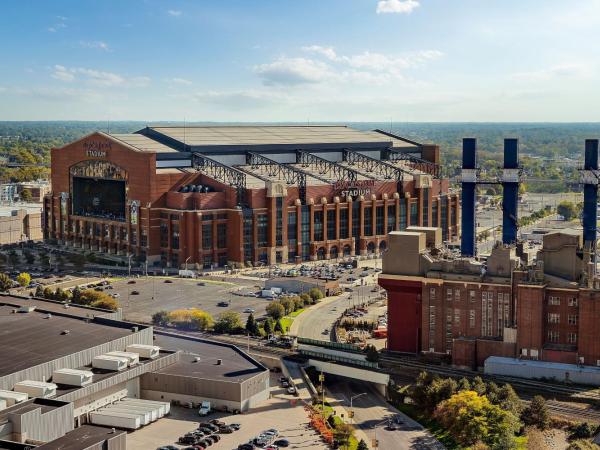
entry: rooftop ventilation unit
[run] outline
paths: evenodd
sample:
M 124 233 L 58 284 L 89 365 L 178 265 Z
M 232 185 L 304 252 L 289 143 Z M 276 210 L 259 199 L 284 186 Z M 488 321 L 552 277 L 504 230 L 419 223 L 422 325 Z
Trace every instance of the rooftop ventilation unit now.
M 46 382 L 33 380 L 25 380 L 15 384 L 14 391 L 17 392 L 26 393 L 30 397 L 51 398 L 56 396 L 57 385 L 53 383 Z
M 33 312 L 36 308 L 35 306 L 20 306 L 17 311 L 20 313 L 29 313 Z
M 108 352 L 104 355 L 109 356 L 113 356 L 126 358 L 128 361 L 128 365 L 131 366 L 138 364 L 139 364 L 139 355 L 140 354 L 131 352 L 111 351 L 113 352 Z
M 52 381 L 55 383 L 70 386 L 77 386 L 81 387 L 92 383 L 93 377 L 93 373 L 88 370 L 71 369 L 64 368 L 53 371 Z
M 149 345 L 143 344 L 131 344 L 126 347 L 126 351 L 135 353 L 139 354 L 140 357 L 150 359 L 154 359 L 158 357 L 160 351 L 160 347 L 156 346 Z
M 6 390 L 0 390 L 0 400 L 4 400 L 6 402 L 6 406 L 9 407 L 22 402 L 26 401 L 28 398 L 28 393 L 10 391 Z
M 129 359 L 125 357 L 112 356 L 106 355 L 100 355 L 92 358 L 92 367 L 98 369 L 113 371 L 121 371 L 127 368 L 129 363 Z

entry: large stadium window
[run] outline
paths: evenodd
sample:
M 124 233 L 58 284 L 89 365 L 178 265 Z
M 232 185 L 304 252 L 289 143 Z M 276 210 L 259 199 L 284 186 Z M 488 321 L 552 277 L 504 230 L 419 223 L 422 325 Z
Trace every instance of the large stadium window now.
M 323 211 L 315 211 L 314 214 L 314 231 L 313 238 L 314 236 L 314 241 L 322 241 L 323 239 Z
M 384 221 L 384 206 L 377 206 L 376 211 L 376 234 L 379 235 L 384 235 L 385 233 L 385 225 L 386 225 Z
M 419 225 L 418 218 L 418 205 L 416 201 L 411 201 L 410 204 L 410 225 L 413 226 L 417 226 Z
M 441 204 L 441 217 L 442 239 L 445 241 L 449 240 L 448 239 L 448 198 L 446 197 L 442 197 L 440 198 Z
M 396 206 L 395 204 L 393 205 L 388 205 L 387 227 L 387 231 L 388 233 L 395 230 L 396 228 Z
M 404 200 L 401 200 L 399 206 L 400 207 L 399 218 L 400 223 L 399 224 L 399 229 L 404 231 L 407 227 L 407 219 L 406 204 Z
M 336 239 L 336 232 L 335 234 L 336 226 L 336 211 L 335 209 L 331 209 L 327 211 L 327 238 L 328 240 L 332 240 Z
M 146 230 L 144 229 L 142 229 L 141 237 L 140 242 L 140 244 L 142 247 L 146 247 L 147 245 L 147 237 Z
M 105 218 L 112 220 L 125 221 L 125 212 L 126 206 L 125 181 L 90 178 L 74 176 L 72 179 L 73 211 L 74 215 Z
M 171 267 L 175 267 L 173 268 L 179 267 L 179 257 L 177 253 L 173 253 L 171 256 Z
M 172 233 L 171 242 L 171 248 L 175 249 L 179 249 L 179 225 L 175 223 L 172 223 L 171 229 Z
M 134 229 L 132 229 L 131 234 L 131 242 L 130 240 L 131 245 L 137 245 L 137 231 Z
M 304 204 L 301 208 L 301 239 L 303 251 L 303 258 L 304 256 L 304 245 L 308 245 L 310 242 L 310 206 Z
M 266 247 L 268 243 L 268 218 L 266 214 L 262 214 L 257 216 L 257 235 L 258 247 Z
M 367 206 L 364 210 L 364 234 L 365 236 L 369 236 L 373 235 L 372 212 L 372 208 Z
M 423 188 L 421 192 L 422 198 L 423 198 L 422 203 L 422 222 L 423 226 L 428 226 L 429 222 L 428 218 L 429 212 L 429 188 Z
M 438 213 L 438 201 L 434 199 L 432 203 L 432 227 L 437 227 L 439 226 Z
M 296 246 L 297 240 L 297 214 L 294 210 L 293 212 L 288 212 L 287 232 L 288 240 L 288 247 Z
M 168 227 L 167 223 L 163 222 L 160 225 L 160 245 L 163 249 L 168 247 Z
M 253 261 L 253 217 L 250 211 L 246 210 L 243 221 L 244 248 L 244 262 Z
M 226 248 L 227 246 L 227 224 L 223 223 L 221 223 L 217 225 L 217 248 L 221 249 L 222 248 Z
M 212 223 L 207 223 L 209 224 L 203 224 L 202 227 L 202 246 L 203 250 L 211 250 L 212 248 Z
M 359 235 L 360 223 L 360 203 L 358 202 L 353 202 L 352 205 L 352 237 L 354 237 L 358 240 Z
M 450 209 L 450 223 L 452 226 L 456 226 L 457 222 L 456 217 L 456 208 L 454 208 L 451 204 L 451 202 L 450 197 L 447 197 L 448 206 Z
M 278 196 L 276 199 L 276 246 L 282 246 L 283 244 L 283 198 Z
M 344 208 L 345 209 L 340 209 L 340 239 L 347 239 L 348 237 L 348 209 Z

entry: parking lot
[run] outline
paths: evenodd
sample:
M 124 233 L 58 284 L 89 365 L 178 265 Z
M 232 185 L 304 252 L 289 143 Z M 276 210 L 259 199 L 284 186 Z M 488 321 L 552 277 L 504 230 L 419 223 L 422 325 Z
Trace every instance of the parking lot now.
M 112 282 L 112 289 L 104 290 L 109 294 L 117 294 L 126 320 L 141 322 L 149 322 L 153 313 L 162 310 L 168 310 L 194 308 L 199 308 L 216 317 L 221 312 L 232 310 L 242 313 L 248 308 L 255 310 L 255 315 L 260 316 L 264 314 L 268 300 L 260 298 L 237 295 L 233 293 L 240 290 L 246 293 L 258 291 L 262 286 L 261 282 L 251 280 L 239 279 L 224 282 L 207 279 L 187 279 L 156 277 L 142 277 L 129 280 L 123 279 Z M 226 302 L 229 306 L 217 306 L 222 302 Z
M 285 393 L 282 388 L 278 387 L 277 377 L 272 376 L 272 398 L 259 408 L 253 409 L 250 413 L 239 415 L 227 415 L 220 413 L 212 414 L 202 420 L 219 419 L 228 424 L 237 423 L 241 425 L 240 429 L 231 434 L 222 434 L 219 442 L 211 446 L 210 449 L 221 450 L 236 449 L 239 444 L 246 443 L 255 437 L 263 430 L 274 428 L 279 431 L 279 437 L 288 440 L 290 444 L 288 448 L 317 450 L 327 448 L 315 431 L 308 427 L 308 417 L 300 401 L 294 397 Z M 176 443 L 178 438 L 186 433 L 196 429 L 200 421 L 196 410 L 179 407 L 172 407 L 171 415 L 132 433 L 127 436 L 127 448 L 131 450 L 152 450 L 164 445 L 175 445 L 180 448 L 187 447 Z

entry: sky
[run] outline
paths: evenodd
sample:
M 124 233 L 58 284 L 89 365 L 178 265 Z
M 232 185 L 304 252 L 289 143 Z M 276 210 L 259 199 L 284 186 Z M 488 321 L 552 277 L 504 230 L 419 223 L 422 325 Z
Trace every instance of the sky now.
M 600 114 L 600 0 L 147 0 L 3 0 L 0 15 L 0 120 L 274 121 L 319 122 L 329 121 L 430 122 L 484 121 L 517 122 L 599 122 Z

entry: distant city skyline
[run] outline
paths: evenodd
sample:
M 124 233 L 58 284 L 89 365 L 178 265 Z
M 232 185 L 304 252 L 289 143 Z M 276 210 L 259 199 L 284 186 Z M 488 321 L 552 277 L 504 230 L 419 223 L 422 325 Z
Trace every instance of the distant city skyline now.
M 471 0 L 307 0 L 292 2 L 232 0 L 228 1 L 76 1 L 28 2 L 6 0 L 0 19 L 0 120 L 62 120 L 291 121 L 315 123 L 325 121 L 431 122 L 436 121 L 581 121 L 600 122 L 600 49 L 596 44 L 600 18 L 600 0 L 567 1 L 545 0 L 486 2 Z

